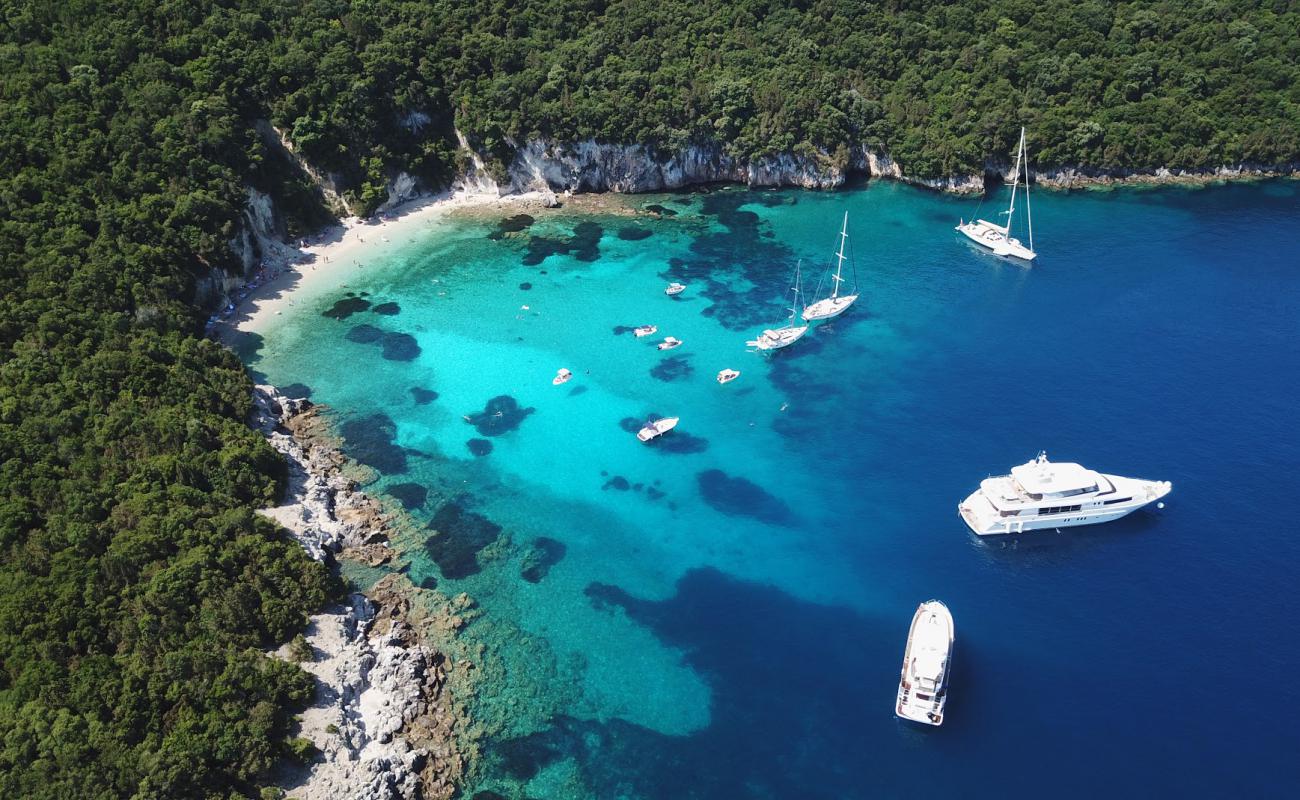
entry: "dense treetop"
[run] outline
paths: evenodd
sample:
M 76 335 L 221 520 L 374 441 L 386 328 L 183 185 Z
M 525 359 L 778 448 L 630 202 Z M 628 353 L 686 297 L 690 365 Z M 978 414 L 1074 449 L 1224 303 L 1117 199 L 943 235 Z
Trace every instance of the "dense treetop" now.
M 319 191 L 281 152 L 276 131 L 365 211 L 376 207 L 393 172 L 405 169 L 439 185 L 458 171 L 455 127 L 501 166 L 517 143 L 535 136 L 676 146 L 717 141 L 741 157 L 795 149 L 839 159 L 861 143 L 891 154 L 914 176 L 977 171 L 986 157 L 1006 154 L 1021 123 L 1030 125 L 1036 163 L 1114 168 L 1300 162 L 1300 9 L 1292 2 L 989 0 L 853 2 L 846 0 L 510 0 L 221 0 L 205 3 L 149 0 L 0 1 L 0 797 L 255 797 L 284 746 L 290 715 L 310 690 L 304 674 L 261 653 L 292 635 L 328 593 L 325 571 L 252 509 L 280 492 L 284 467 L 247 426 L 250 383 L 234 356 L 199 337 L 201 313 L 192 307 L 197 282 L 218 266 L 235 267 L 230 249 L 249 185 L 276 197 L 294 235 L 328 218 Z

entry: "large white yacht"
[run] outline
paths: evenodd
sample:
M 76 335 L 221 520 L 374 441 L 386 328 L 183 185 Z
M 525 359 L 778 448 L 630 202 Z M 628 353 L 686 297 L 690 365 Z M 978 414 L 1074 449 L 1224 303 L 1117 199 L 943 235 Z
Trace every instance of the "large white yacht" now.
M 947 695 L 949 673 L 955 630 L 951 614 L 944 604 L 936 599 L 918 605 L 909 632 L 896 701 L 896 716 L 936 727 L 942 724 Z
M 980 218 L 970 222 L 960 221 L 956 229 L 972 241 L 999 256 L 1016 258 L 1031 263 L 1036 257 L 1033 245 L 1032 215 L 1029 203 L 1029 173 L 1025 129 L 1022 127 L 1012 178 L 1009 182 L 1012 187 L 1010 203 L 1006 212 L 1007 220 L 1004 226 Z M 1022 177 L 1021 169 L 1022 159 L 1025 166 L 1024 175 L 1024 198 L 1029 241 L 1027 248 L 1019 239 L 1010 236 L 1016 204 L 1017 191 Z
M 1115 520 L 1164 497 L 1172 488 L 1171 482 L 1136 479 L 1100 473 L 1070 462 L 1052 463 L 1044 452 L 1033 460 L 1013 468 L 1010 475 L 988 478 L 982 481 L 979 488 L 959 505 L 959 514 L 977 535 L 1004 534 L 1091 524 Z

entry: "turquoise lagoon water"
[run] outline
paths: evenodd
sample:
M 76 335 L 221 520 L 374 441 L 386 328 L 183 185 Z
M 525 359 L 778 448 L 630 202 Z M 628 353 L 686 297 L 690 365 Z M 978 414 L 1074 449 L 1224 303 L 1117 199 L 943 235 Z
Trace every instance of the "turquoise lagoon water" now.
M 411 229 L 331 285 L 317 286 L 252 342 L 246 357 L 269 380 L 330 405 L 351 452 L 430 530 L 406 547 L 411 580 L 478 600 L 490 674 L 478 711 L 497 720 L 471 790 L 508 797 L 791 798 L 1024 795 L 1280 795 L 1296 778 L 1293 669 L 1300 659 L 1293 574 L 1300 550 L 1290 507 L 1300 495 L 1295 411 L 1300 379 L 1300 186 L 1282 182 L 1243 186 L 1035 195 L 1037 264 L 1023 267 L 976 252 L 951 231 L 977 204 L 888 183 L 834 193 L 734 190 L 624 198 L 602 212 L 538 211 L 531 225 L 477 213 Z M 1003 542 L 979 540 L 964 529 L 955 505 L 983 479 L 1045 450 L 1056 459 L 1175 484 L 1166 505 L 1112 524 Z M 948 721 L 940 730 L 918 730 L 891 715 L 906 626 L 917 603 L 935 596 L 950 605 L 958 630 Z M 746 352 L 745 340 L 778 320 L 796 259 L 815 286 L 848 210 L 862 299 L 845 315 L 771 358 Z M 632 433 L 649 414 L 681 416 L 679 429 L 648 447 Z M 629 329 L 649 322 L 686 343 L 664 354 Z M 680 299 L 662 294 L 668 280 L 689 284 Z M 724 387 L 713 378 L 725 366 L 743 375 Z M 559 367 L 576 373 L 568 385 L 550 384 Z

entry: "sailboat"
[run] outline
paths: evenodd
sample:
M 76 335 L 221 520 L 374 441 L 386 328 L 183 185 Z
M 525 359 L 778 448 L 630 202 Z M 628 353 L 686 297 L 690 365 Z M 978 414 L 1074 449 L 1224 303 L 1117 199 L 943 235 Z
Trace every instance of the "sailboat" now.
M 854 285 L 851 293 L 843 295 L 839 294 L 840 284 L 844 281 L 842 270 L 846 257 L 844 251 L 848 240 L 847 227 L 847 212 L 845 212 L 840 238 L 839 249 L 836 255 L 837 261 L 835 272 L 832 277 L 833 287 L 830 295 L 809 305 L 803 310 L 802 318 L 809 322 L 836 317 L 849 308 L 858 298 L 856 283 L 856 272 L 854 268 Z
M 786 347 L 798 340 L 808 331 L 809 325 L 795 325 L 796 317 L 799 312 L 799 301 L 801 273 L 801 261 L 797 263 L 794 278 L 794 284 L 792 288 L 793 298 L 789 319 L 783 327 L 765 330 L 756 340 L 749 341 L 746 345 L 761 351 L 768 351 Z
M 1000 225 L 981 219 L 970 222 L 960 222 L 956 229 L 974 242 L 998 255 L 1032 261 L 1037 257 L 1033 248 L 1032 219 L 1029 198 L 1028 160 L 1025 129 L 1022 127 L 1011 183 L 1012 187 L 1011 201 L 1006 212 L 1006 225 Z M 1010 234 L 1017 193 L 1021 178 L 1021 164 L 1024 163 L 1024 195 L 1029 243 L 1028 247 Z

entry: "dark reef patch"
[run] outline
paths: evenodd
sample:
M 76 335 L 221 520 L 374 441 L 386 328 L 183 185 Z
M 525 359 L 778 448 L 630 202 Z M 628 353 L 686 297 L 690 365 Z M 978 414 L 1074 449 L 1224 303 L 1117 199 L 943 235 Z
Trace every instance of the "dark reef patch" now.
M 401 483 L 390 486 L 386 492 L 399 501 L 405 509 L 409 511 L 423 506 L 427 498 L 428 490 L 425 486 L 417 483 Z
M 653 231 L 647 228 L 637 225 L 622 226 L 618 231 L 617 235 L 620 240 L 629 241 L 638 241 L 643 240 L 653 235 Z
M 286 397 L 296 399 L 306 399 L 311 397 L 312 393 L 312 389 L 304 383 L 297 382 L 278 387 L 279 392 Z
M 321 316 L 342 320 L 372 307 L 370 301 L 349 293 L 349 296 L 339 300 L 329 309 L 323 312 Z
M 386 302 L 373 307 L 373 313 L 385 316 L 394 316 L 400 314 L 400 305 L 396 302 Z
M 435 532 L 426 542 L 426 551 L 439 568 L 443 576 L 448 579 L 459 579 L 479 573 L 481 568 L 477 558 L 480 551 L 497 540 L 503 529 L 484 516 L 465 508 L 460 499 L 445 504 L 439 508 L 428 525 L 429 529 Z
M 599 242 L 603 234 L 603 229 L 599 224 L 589 221 L 584 221 L 576 224 L 572 235 L 565 239 L 542 236 L 534 236 L 529 239 L 522 263 L 527 266 L 539 266 L 548 256 L 560 254 L 570 254 L 579 261 L 593 262 L 599 259 Z
M 427 590 L 432 590 L 437 588 L 438 584 L 436 577 L 429 575 L 422 578 L 418 584 L 419 588 Z
M 539 537 L 531 543 L 530 549 L 525 556 L 520 574 L 523 579 L 534 584 L 539 583 L 549 572 L 550 568 L 561 561 L 567 552 L 566 546 L 560 541 L 547 537 Z
M 627 478 L 617 475 L 612 477 L 602 485 L 602 490 L 613 489 L 619 491 L 626 491 L 630 489 L 630 483 Z
M 498 223 L 495 230 L 488 234 L 488 238 L 495 241 L 505 238 L 506 234 L 513 233 L 517 233 L 525 230 L 536 222 L 535 218 L 530 215 L 525 213 L 521 213 L 504 219 Z
M 692 454 L 704 452 L 708 449 L 709 443 L 707 438 L 695 436 L 678 428 L 669 433 L 654 440 L 650 444 L 658 451 L 675 454 Z
M 687 357 L 681 356 L 671 356 L 664 359 L 650 370 L 651 376 L 660 381 L 671 382 L 687 378 L 694 373 L 694 368 Z
M 351 328 L 344 337 L 349 341 L 365 344 L 373 343 L 382 339 L 384 335 L 384 331 L 374 326 L 367 324 L 360 324 Z
M 476 438 L 470 438 L 466 443 L 468 449 L 475 457 L 481 457 L 489 455 L 493 450 L 493 446 L 492 442 L 486 439 Z
M 344 440 L 344 452 L 359 462 L 389 475 L 406 473 L 407 467 L 407 454 L 404 448 L 396 444 L 396 426 L 393 420 L 383 413 L 346 420 L 338 428 Z
M 646 423 L 647 419 L 651 420 L 659 418 L 662 415 L 652 414 L 646 418 L 626 417 L 621 419 L 618 424 L 621 429 L 626 432 L 636 434 Z
M 508 395 L 500 395 L 489 400 L 482 412 L 466 415 L 466 421 L 474 426 L 480 436 L 499 436 L 517 429 L 524 419 L 536 410 L 531 407 L 521 407 L 515 399 Z
M 573 397 L 581 395 L 589 390 L 587 386 L 579 384 L 572 387 L 568 392 L 568 396 Z
M 644 207 L 644 210 L 650 213 L 663 217 L 671 217 L 677 215 L 677 211 L 668 208 L 660 204 L 654 203 L 656 204 L 649 204 Z
M 532 286 L 531 282 L 520 282 L 518 289 L 525 291 L 531 290 Z
M 381 341 L 382 347 L 381 355 L 385 360 L 408 362 L 420 356 L 421 350 L 415 338 L 409 334 L 403 333 L 391 333 L 385 333 Z
M 619 325 L 613 327 L 612 331 L 615 336 L 625 335 L 626 334 L 631 333 L 635 330 L 637 326 Z
M 731 516 L 748 516 L 773 525 L 789 525 L 793 523 L 793 514 L 785 503 L 755 483 L 744 478 L 730 476 L 717 468 L 698 473 L 697 480 L 702 497 L 714 509 Z
M 420 387 L 411 387 L 409 391 L 416 405 L 426 405 L 434 401 L 439 397 L 439 393 L 433 390 Z

